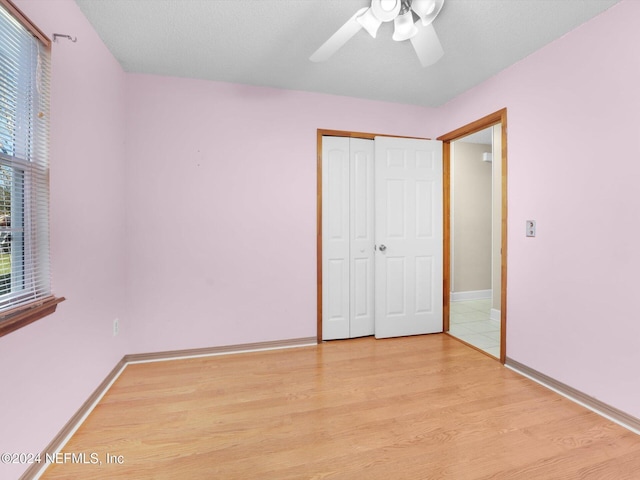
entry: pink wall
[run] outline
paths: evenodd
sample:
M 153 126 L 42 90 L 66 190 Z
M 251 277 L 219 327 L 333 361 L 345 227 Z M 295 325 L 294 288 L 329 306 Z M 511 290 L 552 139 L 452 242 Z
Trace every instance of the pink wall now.
M 135 351 L 150 351 L 191 348 L 316 336 L 316 132 L 319 128 L 419 136 L 432 134 L 431 111 L 420 107 L 359 100 L 350 98 L 185 79 L 132 75 L 127 80 L 128 227 L 129 237 L 128 251 L 130 316 L 135 319 Z
M 438 113 L 441 124 L 439 135 L 506 106 L 508 110 L 509 199 L 508 302 L 507 356 L 640 418 L 640 384 L 637 379 L 640 362 L 640 320 L 636 303 L 640 262 L 638 212 L 640 208 L 640 64 L 638 60 L 640 1 L 627 0 L 441 108 Z M 528 218 L 537 220 L 537 238 L 525 238 L 525 222 Z
M 0 339 L 0 452 L 37 452 L 47 445 L 126 352 L 130 351 L 125 330 L 119 337 L 112 337 L 111 322 L 116 315 L 124 319 L 125 248 L 124 195 L 124 87 L 125 75 L 74 3 L 69 0 L 19 0 L 16 4 L 51 37 L 54 32 L 78 36 L 77 44 L 62 40 L 52 46 L 51 211 L 52 274 L 55 293 L 67 298 L 55 314 Z M 26 466 L 0 465 L 0 479 L 17 478 Z

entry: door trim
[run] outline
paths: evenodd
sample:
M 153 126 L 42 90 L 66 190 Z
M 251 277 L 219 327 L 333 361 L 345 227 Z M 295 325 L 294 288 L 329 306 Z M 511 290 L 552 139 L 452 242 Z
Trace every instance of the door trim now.
M 502 194 L 501 247 L 501 309 L 500 322 L 501 326 L 500 339 L 500 362 L 504 365 L 506 358 L 507 280 L 507 131 L 507 109 L 504 108 L 439 137 L 436 139 L 443 142 L 443 204 L 444 208 L 443 243 L 443 329 L 445 333 L 449 331 L 450 312 L 449 307 L 450 302 L 451 248 L 450 244 L 451 232 L 451 210 L 450 199 L 451 177 L 451 142 L 473 133 L 501 123 L 502 174 L 501 185 Z
M 322 343 L 322 299 L 322 233 L 322 141 L 322 136 L 328 136 L 358 138 L 372 140 L 377 136 L 393 137 L 398 138 L 413 138 L 417 139 L 430 140 L 429 138 L 400 136 L 395 135 L 345 131 L 326 129 L 317 129 L 317 223 L 316 227 L 317 235 L 317 330 L 317 343 Z

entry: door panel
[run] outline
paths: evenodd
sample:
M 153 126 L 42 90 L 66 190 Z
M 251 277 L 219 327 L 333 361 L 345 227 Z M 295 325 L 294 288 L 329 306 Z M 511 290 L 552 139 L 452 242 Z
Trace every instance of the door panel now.
M 349 192 L 350 188 L 349 155 L 349 138 L 325 137 L 323 141 L 323 166 L 322 170 L 323 206 L 322 226 L 323 232 L 322 255 L 323 263 L 322 304 L 323 318 L 323 339 L 349 338 L 350 316 L 349 288 L 350 282 L 350 251 Z
M 374 247 L 375 241 L 374 218 L 374 142 L 370 140 L 351 138 L 350 143 L 350 186 L 351 224 L 350 263 L 351 268 L 350 309 L 350 329 L 349 334 L 351 338 L 370 335 L 374 335 Z
M 434 276 L 433 273 L 433 258 L 429 257 L 416 257 L 415 264 L 416 280 L 415 311 L 420 314 L 432 312 L 433 306 L 433 297 L 431 294 L 433 287 L 432 281 Z
M 416 181 L 416 215 L 415 219 L 416 227 L 416 238 L 421 239 L 428 239 L 433 237 L 433 224 L 434 226 L 433 212 L 431 206 L 434 201 L 434 191 L 436 188 L 433 181 L 418 180 L 420 181 Z
M 385 198 L 383 203 L 386 213 L 386 221 L 384 224 L 384 230 L 382 234 L 384 237 L 389 238 L 404 240 L 406 237 L 405 220 L 406 221 L 406 182 L 402 179 L 386 179 L 386 188 L 381 191 Z
M 441 332 L 442 326 L 442 143 L 435 141 L 381 137 L 375 137 L 376 243 L 378 247 L 375 259 L 376 264 L 375 293 L 375 334 L 377 338 Z
M 323 205 L 322 226 L 323 230 L 322 255 L 323 280 L 322 284 L 323 340 L 350 338 L 374 334 L 374 212 L 373 197 L 374 151 L 373 140 L 325 136 L 323 140 L 322 161 L 322 187 Z
M 386 274 L 386 308 L 385 312 L 388 317 L 395 316 L 404 316 L 406 313 L 405 309 L 406 303 L 406 295 L 405 282 L 406 278 L 405 257 L 395 257 L 385 256 L 383 258 Z

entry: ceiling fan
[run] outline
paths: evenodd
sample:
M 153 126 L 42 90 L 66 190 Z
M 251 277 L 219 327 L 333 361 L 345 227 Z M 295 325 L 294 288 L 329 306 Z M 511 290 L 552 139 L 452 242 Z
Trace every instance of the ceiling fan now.
M 371 0 L 371 7 L 365 7 L 359 10 L 315 52 L 311 55 L 310 60 L 314 62 L 322 62 L 328 59 L 359 31 L 363 28 L 375 39 L 381 23 L 394 21 L 394 29 L 393 40 L 398 41 L 410 40 L 422 66 L 426 67 L 435 63 L 441 58 L 444 52 L 432 23 L 442 9 L 445 0 Z M 418 20 L 414 21 L 415 16 Z

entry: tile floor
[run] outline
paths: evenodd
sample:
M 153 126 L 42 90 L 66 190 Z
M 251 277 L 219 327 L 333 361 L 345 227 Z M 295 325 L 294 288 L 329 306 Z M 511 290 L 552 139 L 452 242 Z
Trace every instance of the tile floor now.
M 472 300 L 451 302 L 450 307 L 450 328 L 449 333 L 454 336 L 487 352 L 495 357 L 499 358 L 500 354 L 500 327 L 499 322 L 490 319 L 491 299 L 483 299 L 481 300 Z

